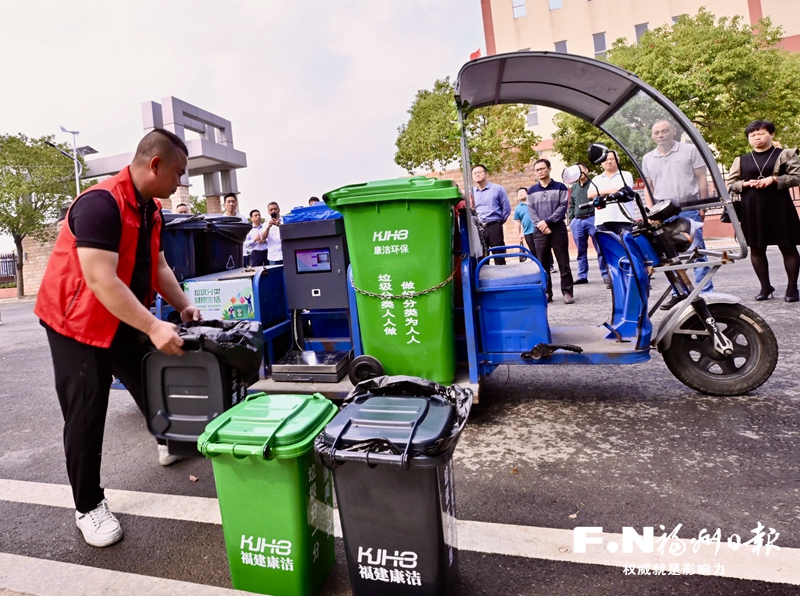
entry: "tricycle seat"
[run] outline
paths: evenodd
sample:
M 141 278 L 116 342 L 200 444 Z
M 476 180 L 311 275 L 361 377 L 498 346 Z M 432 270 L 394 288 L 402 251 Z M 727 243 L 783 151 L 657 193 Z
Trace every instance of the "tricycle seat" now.
M 547 300 L 543 276 L 540 262 L 528 251 L 519 246 L 519 253 L 504 254 L 507 265 L 489 265 L 489 261 L 497 257 L 492 255 L 478 263 L 476 286 L 481 335 L 481 348 L 484 353 L 519 353 L 539 343 L 549 343 L 550 332 L 547 320 Z M 527 261 L 519 262 L 519 256 L 525 256 Z
M 507 260 L 506 266 L 485 266 L 480 268 L 479 275 L 478 285 L 480 289 L 513 286 L 536 285 L 541 285 L 542 281 L 540 268 L 535 261 L 528 259 L 522 263 L 516 258 L 513 257 Z

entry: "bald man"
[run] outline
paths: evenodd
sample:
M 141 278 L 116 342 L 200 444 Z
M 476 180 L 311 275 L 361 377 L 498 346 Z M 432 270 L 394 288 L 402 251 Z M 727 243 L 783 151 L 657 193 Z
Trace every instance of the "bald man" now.
M 45 328 L 53 360 L 57 393 L 65 423 L 63 436 L 68 473 L 76 508 L 76 524 L 88 544 L 99 547 L 110 546 L 124 536 L 119 521 L 110 511 L 100 483 L 101 453 L 112 372 L 121 380 L 144 413 L 141 367 L 144 356 L 155 349 L 174 355 L 182 354 L 182 341 L 174 324 L 159 320 L 148 310 L 156 290 L 179 312 L 182 321 L 199 320 L 200 313 L 183 292 L 161 251 L 162 214 L 160 200 L 173 194 L 186 170 L 188 152 L 182 140 L 171 132 L 157 128 L 141 139 L 131 165 L 78 196 L 70 207 L 46 269 L 34 311 Z M 164 466 L 175 461 L 164 445 L 158 445 L 159 461 Z
M 689 201 L 708 198 L 707 168 L 697 148 L 693 145 L 677 141 L 678 132 L 675 126 L 667 120 L 662 119 L 655 122 L 651 129 L 651 135 L 657 146 L 642 158 L 642 169 L 647 181 L 646 198 L 648 206 L 653 206 L 654 202 L 667 199 L 676 201 L 683 208 L 680 216 L 700 222 L 704 220 L 705 214 L 704 210 L 698 210 L 696 206 L 686 205 Z M 661 310 L 669 310 L 686 297 L 677 295 L 673 288 L 672 296 L 660 306 Z M 705 249 L 702 228 L 696 231 L 690 249 L 698 248 Z M 709 267 L 699 267 L 694 269 L 695 284 L 699 285 L 709 271 Z M 713 292 L 714 288 L 713 282 L 709 280 L 702 289 L 703 293 Z M 706 262 L 707 257 L 703 256 L 696 260 Z M 654 196 L 650 196 L 651 189 Z

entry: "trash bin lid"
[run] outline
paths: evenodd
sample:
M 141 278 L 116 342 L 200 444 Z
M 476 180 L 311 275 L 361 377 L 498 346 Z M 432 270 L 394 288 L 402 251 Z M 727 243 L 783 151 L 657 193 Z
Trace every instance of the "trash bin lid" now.
M 232 453 L 235 457 L 256 456 L 266 459 L 298 457 L 313 448 L 313 441 L 338 410 L 336 406 L 320 394 L 308 395 L 266 395 L 262 393 L 248 396 L 245 400 L 222 414 L 209 424 L 198 440 L 198 449 L 206 456 Z
M 360 402 L 354 402 L 342 409 L 336 417 L 326 426 L 323 437 L 326 444 L 338 448 L 346 448 L 358 443 L 374 439 L 386 439 L 400 449 L 404 449 L 411 437 L 411 450 L 422 451 L 450 433 L 453 423 L 454 409 L 447 401 L 438 397 L 406 397 L 374 396 Z
M 402 200 L 428 200 L 447 201 L 455 204 L 462 200 L 462 193 L 454 181 L 418 176 L 407 178 L 383 180 L 345 186 L 329 192 L 324 195 L 324 199 L 327 205 L 337 210 L 341 207 L 358 204 Z
M 239 218 L 230 216 L 216 216 L 214 217 L 205 217 L 205 223 L 208 231 L 212 233 L 222 234 L 224 237 L 236 240 L 239 242 L 243 242 L 252 228 L 252 224 L 243 221 Z
M 207 227 L 204 216 L 200 214 L 189 214 L 163 213 L 164 218 L 167 229 L 204 229 Z

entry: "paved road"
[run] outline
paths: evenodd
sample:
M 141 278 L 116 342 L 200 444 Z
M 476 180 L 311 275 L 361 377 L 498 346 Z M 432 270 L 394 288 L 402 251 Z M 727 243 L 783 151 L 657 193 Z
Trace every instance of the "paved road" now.
M 619 534 L 623 527 L 665 526 L 667 533 L 681 523 L 680 537 L 695 537 L 704 528 L 721 528 L 723 539 L 734 532 L 747 541 L 758 522 L 781 533 L 775 543 L 795 557 L 800 547 L 800 382 L 797 375 L 800 304 L 787 304 L 779 299 L 755 304 L 756 282 L 748 263 L 723 268 L 715 279 L 718 290 L 743 296 L 743 303 L 759 312 L 776 332 L 781 350 L 778 367 L 770 381 L 750 396 L 720 399 L 696 394 L 673 378 L 658 355 L 646 364 L 624 367 L 500 367 L 488 381 L 455 456 L 458 518 L 476 524 L 463 526 L 467 549 L 461 552 L 462 595 L 537 594 L 800 594 L 799 565 L 786 569 L 774 549 L 771 555 L 749 553 L 754 572 L 736 571 L 730 563 L 723 573 L 727 576 L 768 578 L 772 581 L 689 575 L 626 575 L 621 565 L 639 565 L 649 560 L 640 555 L 610 555 L 604 548 L 589 546 L 589 564 L 577 563 L 569 543 L 562 555 L 545 555 L 547 528 L 570 531 L 577 526 L 602 526 L 605 532 Z M 28 496 L 0 501 L 0 591 L 81 594 L 80 578 L 57 589 L 45 587 L 47 576 L 81 578 L 81 569 L 99 585 L 114 586 L 156 577 L 223 588 L 231 587 L 219 524 L 154 517 L 148 514 L 122 513 L 126 539 L 110 549 L 93 549 L 81 541 L 68 508 L 40 503 L 51 485 L 67 484 L 60 436 L 61 424 L 45 336 L 32 315 L 32 302 L 0 302 L 4 324 L 0 331 L 0 495 L 3 480 L 31 482 Z M 189 459 L 166 469 L 157 465 L 155 444 L 128 394 L 114 391 L 109 410 L 103 468 L 105 487 L 123 491 L 212 498 L 216 496 L 210 462 Z M 601 323 L 611 307 L 593 264 L 591 284 L 576 287 L 576 305 L 552 304 L 550 324 Z M 341 539 L 337 539 L 337 564 L 322 593 L 328 596 L 350 594 Z M 771 253 L 775 287 L 786 283 L 778 255 Z M 36 586 L 19 583 L 20 568 L 39 582 Z M 181 593 L 173 581 L 160 593 Z

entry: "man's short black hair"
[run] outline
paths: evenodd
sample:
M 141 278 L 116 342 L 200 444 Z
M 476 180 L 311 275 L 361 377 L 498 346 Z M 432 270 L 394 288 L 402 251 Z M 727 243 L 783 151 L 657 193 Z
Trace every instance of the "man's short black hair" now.
M 163 159 L 170 158 L 176 148 L 188 157 L 188 150 L 183 140 L 173 133 L 162 128 L 155 128 L 140 140 L 135 153 L 134 160 L 142 162 L 148 161 L 157 155 Z
M 525 187 L 519 187 L 517 190 L 518 193 L 521 190 L 525 191 L 527 194 L 527 188 Z
M 587 169 L 589 169 L 588 165 L 583 162 L 577 162 L 576 165 L 578 165 L 580 168 L 581 166 Z
M 249 217 L 252 218 L 254 213 L 258 213 L 260 216 L 260 210 L 258 209 L 252 209 L 249 214 Z
M 546 167 L 551 168 L 551 163 L 548 159 L 542 158 L 540 158 L 534 162 L 534 168 L 537 164 L 541 163 L 545 163 Z
M 224 195 L 223 200 L 224 201 L 228 199 L 226 198 L 233 197 L 238 203 L 238 198 L 236 194 L 232 192 L 231 192 Z
M 322 201 L 318 198 L 319 197 L 313 196 L 309 198 L 308 203 L 310 205 L 320 202 Z
M 278 203 L 274 201 L 269 203 L 268 204 L 268 210 L 270 206 L 275 205 L 280 209 L 280 207 Z
M 176 205 L 176 209 L 181 206 L 189 208 L 188 207 L 188 205 L 186 203 L 182 202 Z
M 775 127 L 773 123 L 769 121 L 765 120 L 756 120 L 747 125 L 745 129 L 745 136 L 747 137 L 753 132 L 760 130 L 766 130 L 768 133 L 773 134 L 775 133 Z
M 481 168 L 485 171 L 484 172 L 488 174 L 488 170 L 484 164 L 480 164 L 474 164 L 472 168 L 473 170 L 480 167 Z

